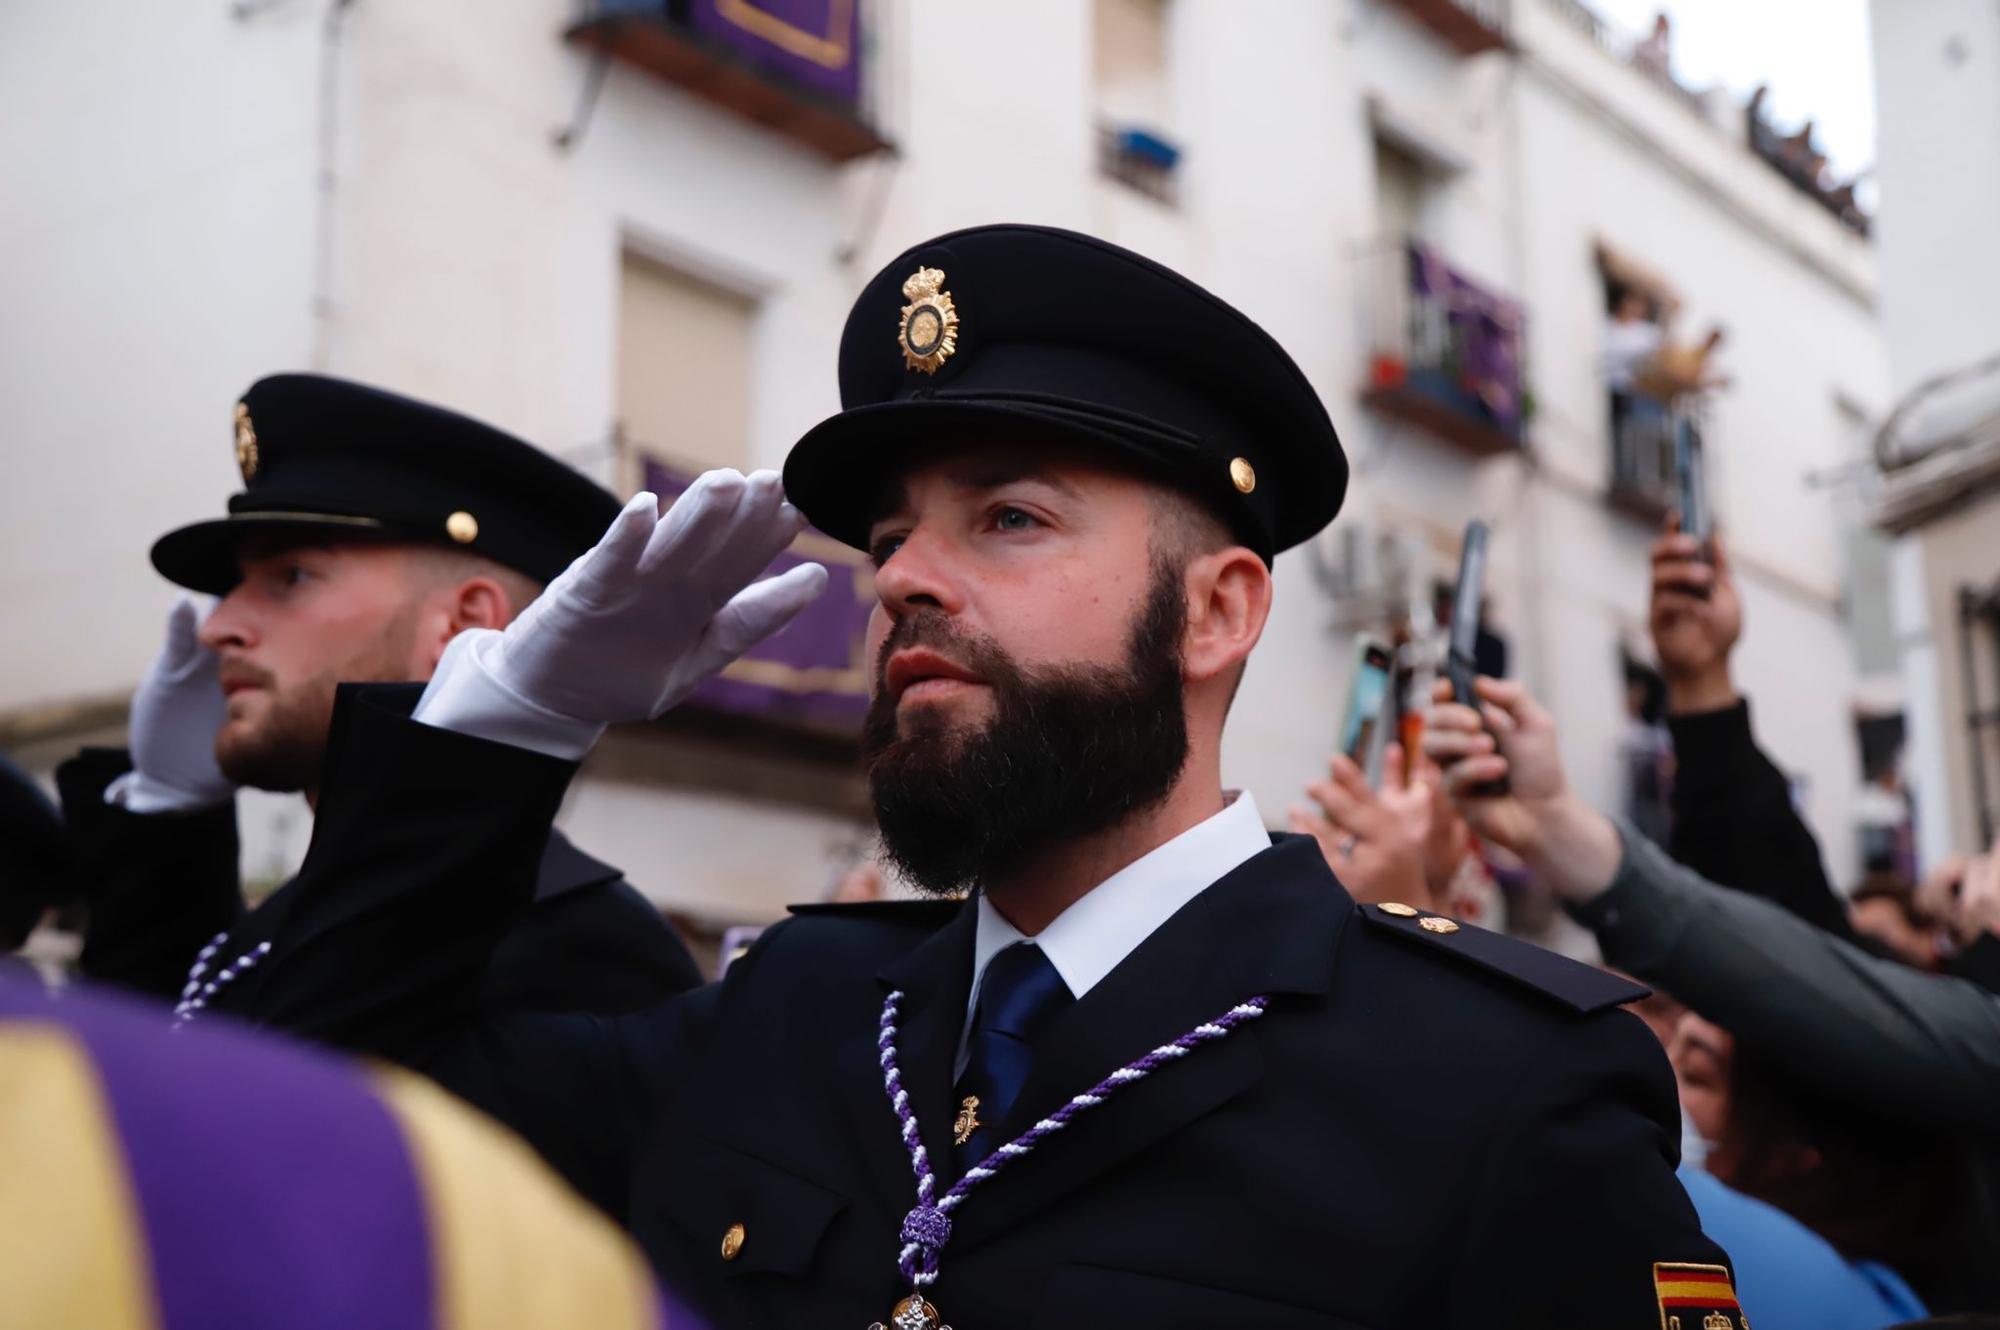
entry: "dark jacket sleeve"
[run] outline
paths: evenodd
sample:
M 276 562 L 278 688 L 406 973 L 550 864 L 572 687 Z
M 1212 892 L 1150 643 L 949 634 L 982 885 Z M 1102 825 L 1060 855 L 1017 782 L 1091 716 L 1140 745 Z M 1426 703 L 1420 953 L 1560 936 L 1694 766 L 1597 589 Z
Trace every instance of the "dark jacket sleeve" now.
M 420 1067 L 427 1075 L 517 1132 L 573 1187 L 612 1218 L 629 1224 L 632 1187 L 645 1144 L 707 1036 L 720 1000 L 719 984 L 689 991 L 652 1010 L 612 1018 L 581 1013 L 500 1015 L 470 1023 Z
M 498 941 L 529 907 L 542 851 L 574 764 L 410 720 L 420 686 L 343 684 L 337 695 L 313 837 L 304 865 L 280 902 L 274 899 L 244 926 L 271 946 L 258 964 L 219 996 L 215 1007 L 336 1046 L 407 1062 L 417 1061 L 462 1029 Z
M 1675 775 L 1672 799 L 1674 822 L 1670 850 L 1675 859 L 1708 880 L 1764 898 L 1844 940 L 1857 941 L 1840 898 L 1828 880 L 1815 837 L 1793 805 L 1788 779 L 1755 743 L 1747 700 L 1727 709 L 1670 717 L 1675 755 Z
M 697 966 L 672 926 L 628 881 L 618 877 L 537 901 L 519 925 L 501 939 L 486 977 L 480 1006 L 486 1011 L 590 1011 L 603 1016 L 652 1008 L 703 982 Z
M 1973 944 L 1949 959 L 1943 967 L 1945 973 L 1974 983 L 1990 992 L 2000 993 L 2000 937 L 1983 931 Z
M 243 910 L 239 874 L 239 850 L 234 802 L 187 813 L 137 814 L 105 802 L 106 787 L 132 767 L 124 749 L 86 749 L 58 769 L 57 782 L 89 918 L 79 967 L 87 978 L 172 1001 L 178 998 L 196 954 L 217 934 L 232 927 Z
M 1626 827 L 1622 865 L 1609 888 L 1569 913 L 1597 936 L 1607 962 L 1661 988 L 1759 1048 L 1789 1075 L 1830 1100 L 1854 1102 L 1890 1118 L 1944 1133 L 1990 1135 L 2000 1118 L 2000 997 L 1967 982 L 1933 975 L 1875 957 L 1764 901 L 1705 882 Z
M 1451 1275 L 1448 1325 L 1485 1330 L 1558 1326 L 1642 1327 L 1666 1325 L 1655 1281 L 1657 1264 L 1703 1267 L 1727 1272 L 1728 1256 L 1702 1233 L 1698 1217 L 1674 1173 L 1679 1147 L 1679 1115 L 1672 1075 L 1658 1041 L 1630 1014 L 1610 1009 L 1555 1032 L 1522 1069 L 1516 1112 L 1497 1125 L 1484 1172 L 1469 1180 L 1464 1213 L 1469 1231 L 1459 1249 L 1469 1254 Z M 1698 1309 L 1680 1323 L 1699 1327 L 1708 1313 Z M 1730 1327 L 1741 1330 L 1740 1317 L 1731 1314 Z

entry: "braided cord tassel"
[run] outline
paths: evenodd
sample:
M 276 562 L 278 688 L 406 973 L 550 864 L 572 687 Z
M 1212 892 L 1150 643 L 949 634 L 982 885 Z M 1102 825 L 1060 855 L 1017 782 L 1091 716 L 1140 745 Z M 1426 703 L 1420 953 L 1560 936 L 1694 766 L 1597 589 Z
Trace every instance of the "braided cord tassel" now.
M 904 1220 L 898 1266 L 904 1278 L 920 1289 L 936 1279 L 938 1255 L 949 1235 L 949 1222 L 934 1205 L 935 1179 L 921 1135 L 920 1127 L 901 1079 L 896 1050 L 899 1011 L 903 991 L 892 991 L 884 1002 L 878 1040 L 879 1058 L 884 1077 L 884 1085 L 899 1124 L 899 1130 L 917 1182 L 918 1205 Z M 942 1233 L 937 1233 L 932 1218 L 942 1222 Z
M 883 1006 L 878 1046 L 884 1082 L 917 1183 L 918 1204 L 903 1220 L 898 1269 L 914 1288 L 921 1289 L 936 1281 L 940 1254 L 951 1234 L 950 1213 L 960 1206 L 973 1189 L 1028 1153 L 1080 1114 L 1101 1104 L 1117 1091 L 1188 1055 L 1202 1044 L 1226 1037 L 1240 1026 L 1265 1014 L 1269 998 L 1256 996 L 1111 1073 L 1091 1089 L 1076 1096 L 1011 1142 L 1001 1145 L 962 1177 L 942 1199 L 935 1200 L 935 1180 L 917 1119 L 901 1080 L 896 1051 L 900 1004 L 905 994 L 899 990 L 890 992 Z
M 1030 1153 L 1037 1145 L 1067 1125 L 1077 1115 L 1104 1102 L 1112 1093 L 1184 1057 L 1202 1044 L 1225 1037 L 1237 1027 L 1264 1014 L 1269 1000 L 1261 995 L 1236 1006 L 1215 1021 L 1205 1023 L 1110 1074 L 1091 1089 L 1076 1096 L 1013 1141 L 999 1146 L 965 1175 L 937 1205 L 947 1213 L 957 1207 L 974 1187 L 998 1173 L 1005 1165 Z

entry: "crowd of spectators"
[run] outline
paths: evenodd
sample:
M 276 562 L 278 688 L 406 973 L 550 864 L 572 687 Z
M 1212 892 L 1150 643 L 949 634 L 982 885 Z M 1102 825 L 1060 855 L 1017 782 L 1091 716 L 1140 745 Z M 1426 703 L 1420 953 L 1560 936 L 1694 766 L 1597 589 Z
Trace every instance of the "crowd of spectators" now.
M 1606 961 L 1656 989 L 1636 1010 L 1666 1046 L 1683 1101 L 1683 1181 L 1708 1231 L 1732 1253 L 1746 1316 L 1758 1327 L 1887 1327 L 1950 1312 L 1934 1324 L 1992 1324 L 1959 1318 L 2000 1306 L 2000 1151 L 2000 847 L 1940 864 L 1916 887 L 1879 868 L 1844 893 L 1832 883 L 1785 774 L 1755 740 L 1751 707 L 1730 666 L 1745 620 L 1724 544 L 1681 536 L 1671 523 L 1654 547 L 1648 616 L 1671 747 L 1667 826 L 1641 830 L 1587 810 L 1564 782 L 1553 720 L 1518 684 L 1483 679 L 1481 712 L 1451 704 L 1441 688 L 1419 754 L 1394 762 L 1383 790 L 1371 793 L 1343 757 L 1293 814 L 1293 827 L 1315 833 L 1345 885 L 1359 897 L 1454 913 L 1453 859 L 1515 857 L 1595 935 Z M 1506 796 L 1483 793 L 1496 777 L 1509 782 Z

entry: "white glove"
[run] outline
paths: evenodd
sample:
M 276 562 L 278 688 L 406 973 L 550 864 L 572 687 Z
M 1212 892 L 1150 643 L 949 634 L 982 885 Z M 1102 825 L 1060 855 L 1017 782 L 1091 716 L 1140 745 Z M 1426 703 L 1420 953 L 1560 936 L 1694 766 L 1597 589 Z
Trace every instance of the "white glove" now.
M 778 631 L 826 588 L 826 570 L 807 563 L 761 583 L 752 581 L 804 526 L 803 518 L 785 499 L 778 473 L 721 470 L 700 476 L 661 517 L 653 494 L 641 492 L 620 512 L 598 544 L 575 562 L 504 631 L 472 630 L 454 641 L 416 716 L 419 720 L 497 737 L 516 735 L 499 717 L 466 715 L 464 687 L 444 677 L 464 674 L 463 654 L 486 679 L 530 707 L 594 728 L 610 723 L 656 718 L 753 646 Z
M 180 811 L 219 804 L 233 797 L 237 787 L 221 771 L 215 757 L 215 740 L 226 718 L 226 700 L 219 683 L 219 657 L 197 638 L 205 607 L 194 597 L 183 592 L 169 612 L 164 644 L 135 693 L 130 710 L 129 743 L 134 771 L 111 784 L 106 799 L 136 812 Z

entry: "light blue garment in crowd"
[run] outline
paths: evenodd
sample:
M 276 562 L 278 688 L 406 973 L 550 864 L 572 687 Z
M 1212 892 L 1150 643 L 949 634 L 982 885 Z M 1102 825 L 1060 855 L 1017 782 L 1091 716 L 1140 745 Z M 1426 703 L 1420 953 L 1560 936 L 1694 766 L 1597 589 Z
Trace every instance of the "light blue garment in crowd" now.
M 1705 1172 L 1683 1166 L 1678 1174 L 1697 1211 L 1704 1232 L 1728 1252 L 1735 1272 L 1735 1287 L 1745 1320 L 1757 1330 L 1877 1330 L 1928 1315 L 1923 1303 L 1896 1272 L 1875 1262 L 1846 1260 L 1826 1240 L 1779 1209 L 1731 1189 Z

